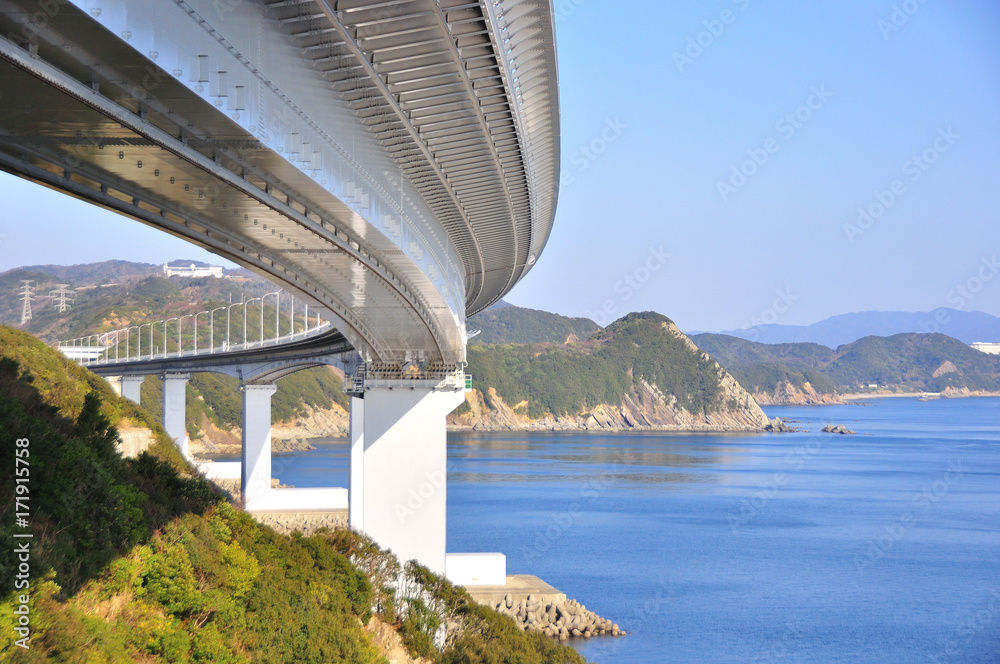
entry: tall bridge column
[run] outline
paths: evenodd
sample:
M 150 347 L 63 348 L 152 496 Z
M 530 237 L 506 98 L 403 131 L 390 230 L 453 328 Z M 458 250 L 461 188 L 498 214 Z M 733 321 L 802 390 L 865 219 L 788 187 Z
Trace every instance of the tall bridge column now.
M 349 481 L 349 527 L 359 531 L 364 531 L 364 439 L 364 409 L 365 399 L 353 396 L 350 399 L 349 426 L 350 446 Z
M 108 377 L 108 381 L 116 393 L 120 396 L 124 397 L 137 404 L 140 404 L 140 399 L 141 385 L 145 379 L 145 375 L 124 375 Z
M 415 559 L 436 573 L 444 574 L 446 543 L 446 489 L 447 467 L 446 416 L 464 400 L 464 391 L 421 386 L 411 387 L 413 381 L 395 381 L 379 381 L 379 387 L 365 387 L 363 411 L 363 459 L 357 459 L 356 440 L 352 429 L 351 488 L 352 501 L 361 496 L 360 514 L 352 516 L 352 525 L 360 518 L 365 532 L 382 546 L 389 548 L 403 561 Z M 351 502 L 351 514 L 360 510 Z M 357 487 L 356 478 L 361 478 L 362 486 Z
M 264 384 L 244 383 L 240 388 L 243 394 L 242 437 L 242 465 L 241 488 L 245 510 L 266 509 L 269 505 L 268 498 L 271 490 L 271 398 L 276 390 L 276 384 Z
M 190 374 L 182 373 L 165 373 L 161 376 L 163 387 L 163 424 L 167 433 L 175 442 L 185 459 L 190 458 L 186 426 L 186 384 L 190 378 Z

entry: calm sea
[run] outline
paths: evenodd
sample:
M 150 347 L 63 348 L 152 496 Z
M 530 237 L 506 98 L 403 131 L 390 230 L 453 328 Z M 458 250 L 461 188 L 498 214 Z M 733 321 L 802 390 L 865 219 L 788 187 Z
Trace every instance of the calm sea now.
M 869 406 L 767 407 L 768 415 L 794 420 L 801 434 L 458 434 L 450 436 L 448 551 L 500 551 L 507 555 L 508 573 L 533 573 L 630 631 L 628 637 L 594 639 L 576 645 L 587 659 L 601 664 L 660 662 L 1000 662 L 1000 399 L 919 400 L 874 399 Z M 341 440 L 311 452 L 275 456 L 275 477 L 297 486 L 346 485 L 347 446 Z M 858 431 L 854 436 L 820 434 L 818 429 L 831 421 Z

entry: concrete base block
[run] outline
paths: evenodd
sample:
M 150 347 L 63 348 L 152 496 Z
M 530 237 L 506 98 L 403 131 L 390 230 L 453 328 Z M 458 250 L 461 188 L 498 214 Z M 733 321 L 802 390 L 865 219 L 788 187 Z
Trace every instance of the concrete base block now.
M 453 584 L 466 587 L 506 585 L 506 556 L 501 553 L 451 553 L 446 555 L 446 576 Z

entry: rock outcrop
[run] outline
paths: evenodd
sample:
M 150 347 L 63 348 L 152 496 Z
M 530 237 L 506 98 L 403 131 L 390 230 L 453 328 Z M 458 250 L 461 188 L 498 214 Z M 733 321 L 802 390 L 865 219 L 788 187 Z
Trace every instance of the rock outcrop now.
M 635 380 L 631 392 L 624 395 L 620 404 L 598 404 L 585 414 L 557 417 L 549 414 L 537 419 L 530 418 L 523 406 L 511 408 L 491 386 L 488 392 L 489 405 L 481 392 L 475 389 L 466 394 L 470 409 L 462 415 L 448 416 L 449 428 L 453 430 L 498 431 L 551 431 L 574 430 L 598 431 L 649 430 L 763 431 L 771 422 L 751 396 L 727 373 L 720 369 L 720 376 L 724 395 L 721 400 L 728 407 L 708 414 L 693 414 L 678 405 L 674 395 L 665 395 L 655 386 L 640 378 Z
M 834 393 L 819 393 L 809 382 L 805 382 L 800 388 L 788 382 L 784 382 L 773 392 L 756 392 L 752 395 L 760 405 L 827 405 L 843 403 L 841 396 Z
M 856 434 L 856 431 L 849 429 L 843 425 L 835 425 L 829 424 L 823 427 L 822 432 L 836 434 L 847 435 L 851 435 Z

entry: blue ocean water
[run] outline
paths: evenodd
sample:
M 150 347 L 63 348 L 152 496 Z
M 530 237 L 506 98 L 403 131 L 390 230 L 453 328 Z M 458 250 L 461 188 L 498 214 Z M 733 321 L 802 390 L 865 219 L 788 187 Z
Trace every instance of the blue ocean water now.
M 588 660 L 600 663 L 676 662 L 1000 662 L 1000 398 L 927 401 L 897 398 L 872 400 L 869 405 L 767 408 L 768 415 L 791 419 L 803 432 L 787 434 L 624 434 L 552 433 L 456 434 L 450 436 L 448 551 L 500 551 L 507 555 L 509 573 L 534 573 L 631 633 L 624 638 L 599 638 L 575 644 Z M 308 453 L 275 455 L 275 477 L 297 486 L 346 485 L 347 447 L 342 441 Z M 858 431 L 854 436 L 823 434 L 818 429 L 832 421 Z

